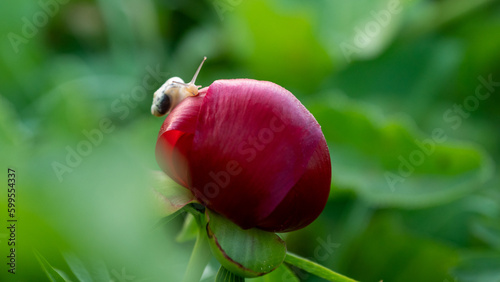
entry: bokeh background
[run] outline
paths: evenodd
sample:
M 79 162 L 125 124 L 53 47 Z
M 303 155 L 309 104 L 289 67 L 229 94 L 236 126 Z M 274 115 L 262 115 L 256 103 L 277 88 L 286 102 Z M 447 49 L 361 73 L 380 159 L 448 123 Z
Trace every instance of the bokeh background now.
M 181 217 L 159 228 L 152 228 L 162 214 L 152 201 L 150 172 L 158 169 L 154 156 L 156 137 L 163 119 L 150 115 L 151 94 L 171 75 L 190 80 L 203 55 L 208 57 L 197 83 L 208 87 L 215 79 L 244 77 L 272 81 L 292 91 L 317 118 L 329 143 L 333 166 L 332 193 L 322 216 L 307 228 L 285 235 L 289 249 L 353 278 L 364 281 L 500 281 L 500 180 L 496 163 L 500 162 L 500 2 L 491 0 L 366 0 L 344 1 L 181 0 L 161 1 L 104 0 L 96 1 L 41 0 L 37 1 L 4 1 L 0 6 L 0 90 L 1 226 L 7 225 L 7 168 L 16 170 L 16 259 L 16 275 L 7 273 L 8 229 L 0 227 L 1 281 L 48 281 L 44 268 L 63 271 L 72 282 L 86 276 L 98 281 L 181 281 L 194 241 L 180 242 L 174 240 L 183 223 Z M 212 261 L 203 278 L 212 282 L 218 264 Z M 298 271 L 300 281 L 322 281 L 318 278 Z M 277 276 L 265 281 L 281 281 Z

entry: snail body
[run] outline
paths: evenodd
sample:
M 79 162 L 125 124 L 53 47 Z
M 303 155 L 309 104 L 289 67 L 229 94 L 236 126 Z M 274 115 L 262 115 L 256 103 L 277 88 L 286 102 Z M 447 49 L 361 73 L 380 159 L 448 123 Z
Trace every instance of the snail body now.
M 192 79 L 189 83 L 185 83 L 180 77 L 173 77 L 169 79 L 154 93 L 153 102 L 151 108 L 151 113 L 155 116 L 159 117 L 168 114 L 176 106 L 183 100 L 187 97 L 192 96 L 198 96 L 198 90 L 201 86 L 195 85 L 195 81 L 197 77 L 206 58 L 205 56 Z

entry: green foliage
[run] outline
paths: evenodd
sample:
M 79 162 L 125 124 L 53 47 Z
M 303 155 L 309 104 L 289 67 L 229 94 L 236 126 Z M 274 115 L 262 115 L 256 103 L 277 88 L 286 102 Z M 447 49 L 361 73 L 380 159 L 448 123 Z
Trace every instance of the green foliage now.
M 407 208 L 426 207 L 449 201 L 460 197 L 483 184 L 492 174 L 491 160 L 477 145 L 449 141 L 447 133 L 441 128 L 435 128 L 430 136 L 419 134 L 416 128 L 404 117 L 396 117 L 388 120 L 372 109 L 349 100 L 343 96 L 327 94 L 322 103 L 308 107 L 321 125 L 325 124 L 323 131 L 330 145 L 333 168 L 332 175 L 333 185 L 340 189 L 352 189 L 365 199 L 379 205 Z
M 176 238 L 176 241 L 180 242 L 184 242 L 188 241 L 193 240 L 195 239 L 198 233 L 199 228 L 195 219 L 193 215 L 189 213 L 187 213 L 186 217 L 183 224 L 181 231 L 179 233 Z
M 453 272 L 460 280 L 458 281 L 463 281 L 467 282 L 472 281 L 482 282 L 491 281 L 497 281 L 500 276 L 500 255 L 497 253 L 478 253 L 474 254 L 470 254 L 464 255 L 464 258 L 460 265 L 453 270 Z
M 51 282 L 65 282 L 69 280 L 65 278 L 66 275 L 61 271 L 57 269 L 50 265 L 50 263 L 39 253 L 35 251 L 35 255 L 39 262 L 43 270 Z
M 153 192 L 157 201 L 158 210 L 162 214 L 167 215 L 167 218 L 171 219 L 174 214 L 175 215 L 187 204 L 193 201 L 193 196 L 191 192 L 186 188 L 181 186 L 174 181 L 161 171 L 155 171 L 150 175 L 153 182 L 154 180 L 153 186 L 154 190 L 150 192 Z

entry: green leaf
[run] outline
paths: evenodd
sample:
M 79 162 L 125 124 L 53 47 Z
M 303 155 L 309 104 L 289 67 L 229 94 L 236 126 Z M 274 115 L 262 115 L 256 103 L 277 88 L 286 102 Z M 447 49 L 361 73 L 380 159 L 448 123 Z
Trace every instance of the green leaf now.
M 160 219 L 153 227 L 153 229 L 157 228 L 163 225 L 167 224 L 178 216 L 184 212 L 184 210 L 180 209 Z
M 241 282 L 245 281 L 245 279 L 233 273 L 221 266 L 218 271 L 215 280 L 215 282 Z
M 94 258 L 86 265 L 89 265 L 88 269 L 95 282 L 106 282 L 111 281 L 111 277 L 108 268 L 103 260 L 98 258 Z
M 471 238 L 471 224 L 473 228 L 476 221 L 472 220 L 478 216 L 481 211 L 489 208 L 494 203 L 476 195 L 469 195 L 453 202 L 425 209 L 411 210 L 402 210 L 393 212 L 404 218 L 404 224 L 406 229 L 416 235 L 422 236 L 459 247 L 466 248 L 470 246 Z
M 2 156 L 2 160 L 6 162 L 8 161 L 10 166 L 18 166 L 23 164 L 23 161 L 32 157 L 26 149 L 29 146 L 25 134 L 26 129 L 20 121 L 13 105 L 0 93 L 0 155 Z
M 287 1 L 281 0 L 281 5 L 289 9 L 292 6 L 307 11 L 314 10 L 314 18 L 310 20 L 315 22 L 317 27 L 316 30 L 317 36 L 328 51 L 332 59 L 340 62 L 349 63 L 353 60 L 360 59 L 369 59 L 375 57 L 387 47 L 397 34 L 398 29 L 402 22 L 402 19 L 407 9 L 407 3 L 404 1 L 395 1 L 379 0 L 355 2 L 353 1 L 313 1 L 309 2 L 299 1 Z M 397 3 L 396 8 L 390 11 L 388 7 L 391 4 Z M 349 11 L 349 16 L 345 16 L 346 11 Z M 373 29 L 377 29 L 375 35 Z
M 355 240 L 348 245 L 349 251 L 341 258 L 337 267 L 345 275 L 352 276 L 360 281 L 406 281 L 441 281 L 450 280 L 449 269 L 456 265 L 459 259 L 459 253 L 448 243 L 441 243 L 423 236 L 418 236 L 408 231 L 404 224 L 404 218 L 389 211 L 385 210 L 375 214 L 365 231 L 357 234 Z
M 451 272 L 456 276 L 460 282 L 485 282 L 500 281 L 500 253 L 484 252 L 486 253 L 477 253 L 465 255 L 462 262 Z
M 500 224 L 497 219 L 483 219 L 471 222 L 471 226 L 472 232 L 476 237 L 489 244 L 493 248 L 500 250 Z
M 291 282 L 300 282 L 300 281 L 289 267 L 288 267 L 284 264 L 282 264 L 274 271 L 270 273 L 260 277 L 254 278 L 249 279 L 250 282 L 272 282 L 276 281 Z
M 272 271 L 279 267 L 282 263 L 286 254 L 286 247 L 285 243 L 278 235 L 255 228 L 244 230 L 229 220 L 222 216 L 207 209 L 206 212 L 207 224 L 206 228 L 208 235 L 210 247 L 214 255 L 223 266 L 230 271 L 240 276 L 249 278 L 263 275 Z
M 183 226 L 176 238 L 176 241 L 181 243 L 193 240 L 195 239 L 198 233 L 199 228 L 197 222 L 195 218 L 191 213 L 187 213 L 184 221 Z
M 332 180 L 334 188 L 341 190 L 352 190 L 368 201 L 380 205 L 410 208 L 431 206 L 455 199 L 481 186 L 492 174 L 492 166 L 490 158 L 476 145 L 450 141 L 444 128 L 436 128 L 430 136 L 423 134 L 407 118 L 395 117 L 389 119 L 382 117 L 377 110 L 354 102 L 343 96 L 332 94 L 320 104 L 315 104 L 309 108 L 321 125 L 330 148 L 332 163 Z
M 3 147 L 8 145 L 11 146 L 16 146 L 22 141 L 23 137 L 21 130 L 21 124 L 13 106 L 4 96 L 0 96 L 0 140 L 2 141 Z
M 440 97 L 449 80 L 453 78 L 453 74 L 460 64 L 462 51 L 461 46 L 454 41 L 443 41 L 420 41 L 410 45 L 398 45 L 389 52 L 372 60 L 352 64 L 335 76 L 332 86 L 341 89 L 351 97 L 378 105 L 388 112 L 404 112 L 424 123 L 428 122 L 433 111 L 438 111 L 437 115 L 442 121 L 442 113 L 441 104 L 436 103 L 436 98 Z M 359 77 L 363 77 L 363 83 L 359 83 Z M 397 77 L 397 80 L 390 78 Z M 408 65 L 413 66 L 408 69 Z
M 234 52 L 240 52 L 241 59 L 256 79 L 268 80 L 284 86 L 291 90 L 297 89 L 305 93 L 313 93 L 332 69 L 333 65 L 326 48 L 320 44 L 313 25 L 316 15 L 311 13 L 309 9 L 302 7 L 280 7 L 268 1 L 243 1 L 233 13 L 225 13 L 224 15 L 229 23 L 225 29 L 227 33 L 226 37 L 233 46 L 229 47 Z M 252 38 L 252 44 L 248 44 L 246 38 Z M 277 32 L 269 32 L 270 25 Z M 292 48 L 282 48 L 287 45 Z M 267 19 L 265 25 L 263 19 Z M 290 26 L 295 27 L 290 30 Z
M 34 250 L 35 255 L 40 264 L 50 281 L 56 282 L 60 282 L 71 281 L 67 279 L 67 275 L 63 272 L 51 266 L 50 264 L 38 251 Z
M 104 262 L 100 259 L 96 257 L 92 257 L 82 260 L 74 254 L 70 253 L 62 253 L 73 274 L 77 277 L 79 281 L 86 281 L 107 282 L 111 281 L 111 277 L 109 273 L 108 269 Z
M 500 190 L 497 188 L 500 187 L 500 175 L 497 174 L 496 178 L 491 183 L 487 189 L 481 191 L 482 195 L 467 198 L 475 198 L 475 211 L 482 216 L 477 216 L 473 221 L 467 221 L 473 236 L 490 246 L 493 249 L 500 251 L 500 223 L 499 219 L 500 215 Z
M 186 205 L 194 201 L 194 197 L 192 193 L 186 188 L 181 186 L 174 181 L 161 171 L 153 171 L 151 177 L 153 186 L 157 202 L 156 202 L 161 214 L 165 216 L 170 215 L 178 211 Z
M 81 281 L 93 281 L 93 280 L 90 274 L 86 268 L 84 264 L 76 255 L 69 253 L 64 253 L 63 255 L 66 261 L 74 275 Z

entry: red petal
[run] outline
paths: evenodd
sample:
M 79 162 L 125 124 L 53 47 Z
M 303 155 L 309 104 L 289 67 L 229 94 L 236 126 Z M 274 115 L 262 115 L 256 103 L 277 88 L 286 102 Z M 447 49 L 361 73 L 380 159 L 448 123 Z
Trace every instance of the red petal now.
M 308 164 L 306 172 L 278 206 L 263 222 L 259 223 L 258 227 L 264 230 L 274 232 L 287 232 L 299 229 L 308 225 L 316 219 L 322 211 L 327 201 L 330 190 L 331 176 L 331 163 L 328 149 L 325 138 L 318 145 L 313 155 Z
M 318 144 L 324 138 L 319 125 L 314 118 L 290 92 L 274 83 L 247 79 L 217 80 L 209 88 L 200 110 L 189 159 L 191 176 L 190 188 L 198 199 L 210 208 L 225 216 L 244 228 L 254 227 L 271 213 L 285 197 L 303 175 Z
M 207 88 L 200 90 L 200 95 L 195 97 L 189 97 L 183 100 L 180 104 L 175 107 L 165 120 L 160 130 L 156 146 L 156 158 L 158 163 L 164 172 L 181 185 L 188 187 L 188 171 L 187 155 L 191 147 L 196 125 L 199 110 L 207 90 Z
M 194 133 L 196 128 L 196 123 L 201 104 L 202 104 L 208 88 L 204 88 L 199 91 L 199 96 L 189 97 L 185 98 L 182 102 L 177 105 L 166 118 L 160 130 L 159 136 L 166 132 L 171 130 L 175 130 L 187 133 Z

